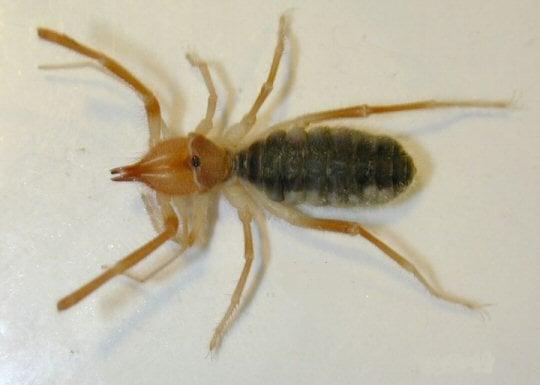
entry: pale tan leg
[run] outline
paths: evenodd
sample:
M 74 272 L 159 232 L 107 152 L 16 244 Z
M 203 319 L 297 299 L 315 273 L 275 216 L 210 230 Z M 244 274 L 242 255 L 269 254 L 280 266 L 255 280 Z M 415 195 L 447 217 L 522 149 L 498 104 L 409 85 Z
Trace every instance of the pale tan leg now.
M 108 56 L 100 52 L 83 45 L 66 35 L 46 28 L 38 28 L 38 34 L 40 38 L 59 45 L 97 61 L 60 65 L 50 65 L 40 67 L 46 69 L 76 68 L 81 67 L 98 67 L 104 69 L 109 73 L 121 79 L 134 89 L 144 102 L 149 130 L 150 131 L 149 142 L 150 148 L 160 141 L 164 124 L 161 115 L 161 110 L 159 102 L 153 93 L 140 81 L 124 67 L 116 61 Z M 174 214 L 170 204 L 170 200 L 162 194 L 156 193 L 156 207 L 153 211 L 160 210 L 163 220 Z
M 426 288 L 432 295 L 445 301 L 455 303 L 471 309 L 477 309 L 483 306 L 474 302 L 445 292 L 441 289 L 432 285 L 420 272 L 413 264 L 400 254 L 366 229 L 360 223 L 339 220 L 318 218 L 312 217 L 294 208 L 271 201 L 262 195 L 262 193 L 250 186 L 245 186 L 252 196 L 254 200 L 264 207 L 274 215 L 288 222 L 293 225 L 312 229 L 342 233 L 352 235 L 360 235 L 377 247 L 397 263 L 403 268 L 413 274 Z
M 115 60 L 100 52 L 83 45 L 68 36 L 49 29 L 42 28 L 38 28 L 38 35 L 43 39 L 62 46 L 85 56 L 96 60 L 96 62 L 88 62 L 60 65 L 50 65 L 40 67 L 46 69 L 74 68 L 83 67 L 96 67 L 107 70 L 111 74 L 116 76 L 125 82 L 134 89 L 144 102 L 150 134 L 149 142 L 151 147 L 159 141 L 162 135 L 163 124 L 159 102 L 153 93 L 141 82 L 124 67 Z M 169 199 L 162 194 L 157 193 L 157 201 L 154 205 L 153 212 L 159 210 L 162 214 L 163 219 L 173 215 L 173 211 L 170 206 Z M 145 200 L 145 205 L 149 202 Z
M 241 138 L 252 128 L 256 121 L 258 112 L 272 90 L 283 52 L 287 27 L 287 19 L 285 15 L 281 15 L 279 23 L 278 40 L 274 52 L 272 63 L 267 78 L 260 91 L 254 103 L 249 111 L 238 124 L 233 126 L 226 135 L 232 137 L 234 141 Z
M 213 118 L 216 110 L 217 100 L 217 95 L 207 63 L 199 58 L 193 54 L 187 54 L 186 57 L 189 62 L 193 66 L 198 68 L 202 75 L 208 91 L 209 92 L 206 115 L 201 121 L 196 128 L 195 132 L 202 134 L 206 134 L 212 129 L 213 125 Z
M 68 36 L 46 28 L 38 28 L 38 34 L 40 38 L 64 47 L 95 60 L 76 63 L 45 65 L 38 67 L 45 70 L 70 69 L 88 67 L 95 68 L 118 77 L 134 89 L 144 103 L 150 136 L 149 142 L 150 148 L 160 141 L 163 133 L 164 123 L 162 118 L 159 102 L 153 93 L 129 71 L 115 60 L 100 52 L 81 44 Z M 59 302 L 59 308 L 65 309 L 89 294 L 115 275 L 124 274 L 142 282 L 155 274 L 165 266 L 160 266 L 146 277 L 140 278 L 125 271 L 135 263 L 126 264 L 122 261 L 132 261 L 134 256 L 139 256 L 148 251 L 141 259 L 154 249 L 149 245 L 154 244 L 170 231 L 169 225 L 164 222 L 169 222 L 170 218 L 174 218 L 178 228 L 178 220 L 170 203 L 170 198 L 160 193 L 151 192 L 155 197 L 155 201 L 151 200 L 148 194 L 143 194 L 142 199 L 154 226 L 161 234 L 152 241 L 127 257 L 116 265 L 106 271 L 95 280 Z M 176 231 L 165 240 L 176 237 Z M 182 252 L 190 245 L 185 244 Z
M 203 242 L 204 234 L 207 229 L 208 212 L 211 204 L 212 195 L 206 194 L 198 197 L 190 213 L 184 209 L 180 219 L 181 223 L 180 226 L 181 230 L 179 239 L 177 243 L 180 245 L 180 250 L 172 256 L 148 272 L 143 274 L 137 274 L 127 271 L 122 274 L 138 282 L 143 283 L 150 279 L 162 271 L 180 256 L 190 248 Z M 185 209 L 184 205 L 179 204 L 175 207 Z M 146 209 L 152 209 L 150 207 Z
M 234 292 L 229 306 L 223 318 L 215 330 L 209 346 L 210 351 L 216 351 L 220 346 L 224 336 L 230 327 L 234 319 L 242 309 L 250 303 L 262 278 L 269 260 L 269 243 L 267 230 L 265 216 L 261 208 L 257 207 L 254 201 L 240 184 L 235 183 L 227 186 L 224 190 L 224 194 L 231 205 L 236 208 L 243 225 L 245 248 L 245 264 L 242 272 Z M 262 265 L 253 279 L 251 287 L 246 292 L 242 303 L 240 303 L 251 267 L 254 255 L 251 228 L 250 226 L 253 219 L 257 225 L 261 244 L 262 260 Z
M 195 201 L 187 197 L 175 196 L 172 201 L 179 216 L 180 223 L 177 235 L 172 240 L 179 244 L 180 250 L 172 256 L 155 267 L 150 271 L 139 275 L 129 271 L 124 272 L 123 275 L 142 283 L 153 277 L 168 266 L 186 251 L 193 246 L 203 244 L 206 240 L 206 233 L 208 229 L 208 217 L 210 208 L 213 203 L 214 195 L 209 193 L 198 195 Z M 155 203 L 151 203 L 148 196 L 143 195 L 143 201 L 150 216 L 155 229 L 158 233 L 162 231 L 161 222 L 154 220 L 157 215 L 152 211 L 156 208 Z
M 168 240 L 175 236 L 178 226 L 178 219 L 175 217 L 169 217 L 166 222 L 164 231 L 158 235 L 152 240 L 130 254 L 118 262 L 113 266 L 98 276 L 88 283 L 62 299 L 57 304 L 58 311 L 64 310 L 74 305 L 86 297 L 111 279 L 127 270 L 142 260 Z
M 244 117 L 242 120 L 248 130 L 253 126 L 256 121 L 257 114 L 262 105 L 273 89 L 273 86 L 279 66 L 284 49 L 285 36 L 286 32 L 286 17 L 282 15 L 279 22 L 278 41 L 274 53 L 270 70 L 268 76 L 259 93 L 259 94 L 249 112 Z
M 160 106 L 158 100 L 150 90 L 124 67 L 116 61 L 108 56 L 100 52 L 83 45 L 66 35 L 46 28 L 38 28 L 38 34 L 40 38 L 59 45 L 85 56 L 96 60 L 100 65 L 125 82 L 133 88 L 143 100 L 147 114 L 148 125 L 150 130 L 150 146 L 154 145 L 160 140 L 162 127 L 162 120 Z M 41 68 L 48 69 L 55 69 L 62 68 L 62 66 L 49 65 Z M 73 65 L 68 64 L 63 68 L 67 68 L 81 65 L 77 64 Z
M 174 255 L 170 257 L 162 263 L 161 263 L 148 272 L 141 274 L 129 271 L 130 270 L 123 271 L 121 274 L 140 283 L 144 283 L 156 275 L 168 266 L 181 255 L 191 247 L 196 241 L 199 234 L 195 233 L 194 231 L 190 232 L 188 227 L 189 225 L 186 217 L 182 217 L 182 223 L 180 227 L 182 228 L 182 241 L 180 244 L 180 250 L 174 253 Z M 111 268 L 107 265 L 103 265 L 102 268 L 105 269 Z
M 155 267 L 150 271 L 143 274 L 137 274 L 128 270 L 121 273 L 123 275 L 141 284 L 152 278 L 162 271 L 167 267 L 181 255 L 189 249 L 193 244 L 185 244 L 187 245 L 182 245 L 181 249 L 172 256 L 165 261 L 159 265 Z M 108 268 L 106 265 L 103 267 Z
M 243 269 L 232 296 L 230 304 L 223 318 L 215 330 L 209 346 L 210 351 L 215 351 L 219 346 L 223 336 L 233 316 L 239 305 L 241 297 L 243 291 L 252 265 L 254 253 L 251 227 L 252 215 L 246 211 L 238 213 L 243 226 L 245 251 L 244 253 L 245 259 L 245 263 Z
M 44 64 L 38 65 L 38 68 L 42 70 L 67 70 L 72 69 L 91 68 L 95 69 L 104 73 L 108 75 L 112 74 L 100 65 L 93 61 L 81 61 L 79 62 L 62 63 Z
M 141 193 L 141 197 L 147 213 L 156 232 L 161 232 L 164 227 L 164 223 L 167 217 L 175 215 L 181 219 L 183 224 L 181 234 L 177 234 L 172 240 L 182 247 L 186 243 L 183 242 L 185 231 L 186 223 L 188 215 L 189 214 L 177 208 L 177 213 L 173 210 L 171 197 L 165 194 L 157 192 L 153 190 L 148 190 Z
M 446 101 L 434 100 L 427 100 L 408 103 L 370 106 L 366 104 L 353 106 L 345 108 L 324 111 L 303 115 L 288 121 L 277 124 L 271 129 L 286 129 L 294 127 L 305 127 L 310 124 L 330 120 L 349 118 L 366 118 L 372 115 L 377 114 L 417 110 L 452 108 L 507 108 L 511 106 L 511 102 L 507 101 L 471 100 L 450 100 Z
M 140 196 L 146 211 L 150 218 L 153 227 L 155 231 L 159 233 L 159 232 L 163 231 L 164 223 L 164 218 L 162 217 L 160 208 L 157 199 L 157 195 L 155 191 L 148 189 L 147 191 L 143 191 Z M 183 215 L 180 216 L 183 217 Z

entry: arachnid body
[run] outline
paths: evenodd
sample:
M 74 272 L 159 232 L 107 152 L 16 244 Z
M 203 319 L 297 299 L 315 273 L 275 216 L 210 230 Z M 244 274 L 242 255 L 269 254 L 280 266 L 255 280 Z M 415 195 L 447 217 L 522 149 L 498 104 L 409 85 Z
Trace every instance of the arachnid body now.
M 235 154 L 233 170 L 236 174 L 263 190 L 269 198 L 275 201 L 295 204 L 306 202 L 315 205 L 330 205 L 339 206 L 380 203 L 390 200 L 406 189 L 412 180 L 415 170 L 412 159 L 397 141 L 387 136 L 378 136 L 346 128 L 317 127 L 307 131 L 302 127 L 296 127 L 288 131 L 280 130 L 275 131 L 262 140 L 256 141 L 247 148 Z
M 238 307 L 251 267 L 254 255 L 252 228 L 254 222 L 264 236 L 266 211 L 294 225 L 307 228 L 362 236 L 411 273 L 436 297 L 472 308 L 477 307 L 474 303 L 448 294 L 433 285 L 405 258 L 358 223 L 347 221 L 312 217 L 293 207 L 298 203 L 345 206 L 386 202 L 405 190 L 415 175 L 413 161 L 398 142 L 388 136 L 376 136 L 348 128 L 329 128 L 319 123 L 344 118 L 364 118 L 370 115 L 411 110 L 462 107 L 504 108 L 508 103 L 485 101 L 425 101 L 401 104 L 373 106 L 361 105 L 307 114 L 268 128 L 264 136 L 254 137 L 252 129 L 256 121 L 258 112 L 272 90 L 284 48 L 287 26 L 285 17 L 281 17 L 277 43 L 268 76 L 251 108 L 240 122 L 224 130 L 213 126 L 217 97 L 207 63 L 191 55 L 186 56 L 191 64 L 200 70 L 209 94 L 206 115 L 188 137 L 166 138 L 158 100 L 151 91 L 119 63 L 102 53 L 85 46 L 67 36 L 45 28 L 38 28 L 39 37 L 82 54 L 95 62 L 73 65 L 41 66 L 46 69 L 98 65 L 131 86 L 144 102 L 150 132 L 149 151 L 141 160 L 131 165 L 112 169 L 113 181 L 139 181 L 152 189 L 143 197 L 154 225 L 159 235 L 80 288 L 58 302 L 58 310 L 64 310 L 74 305 L 112 278 L 128 270 L 168 240 L 173 240 L 181 246 L 181 252 L 200 243 L 207 228 L 207 216 L 210 205 L 222 193 L 238 212 L 244 231 L 245 263 L 227 311 L 214 332 L 210 345 L 211 350 L 217 348 Z

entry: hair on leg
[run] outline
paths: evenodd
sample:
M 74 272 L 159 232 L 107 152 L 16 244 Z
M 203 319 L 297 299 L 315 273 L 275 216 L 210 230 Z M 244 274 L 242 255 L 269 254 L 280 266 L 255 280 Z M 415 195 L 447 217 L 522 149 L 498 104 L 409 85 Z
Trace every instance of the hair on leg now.
M 95 62 L 87 62 L 63 65 L 48 65 L 39 67 L 45 69 L 76 68 L 83 67 L 98 67 L 104 69 L 109 73 L 119 78 L 132 87 L 144 102 L 150 134 L 149 143 L 151 147 L 161 140 L 162 130 L 164 124 L 161 115 L 161 110 L 159 102 L 150 89 L 149 89 L 130 72 L 115 60 L 101 52 L 88 47 L 76 41 L 67 35 L 45 28 L 38 28 L 38 36 L 45 40 L 59 45 L 76 52 L 82 55 L 95 60 Z M 171 208 L 167 198 L 158 193 L 157 196 L 158 205 L 162 212 L 163 218 L 167 218 L 171 213 Z
M 366 118 L 375 114 L 379 114 L 419 110 L 425 110 L 451 108 L 507 108 L 511 106 L 511 102 L 507 101 L 471 100 L 426 100 L 422 101 L 398 104 L 376 105 L 371 106 L 366 104 L 337 109 L 329 110 L 306 114 L 284 122 L 274 125 L 270 130 L 283 129 L 287 130 L 294 127 L 306 127 L 311 124 L 331 120 L 351 118 Z
M 76 41 L 67 35 L 45 28 L 38 28 L 38 36 L 43 39 L 74 51 L 84 56 L 94 59 L 104 68 L 114 75 L 121 79 L 134 89 L 143 101 L 146 109 L 148 125 L 150 130 L 150 146 L 154 145 L 160 140 L 162 133 L 162 121 L 160 105 L 154 94 L 140 81 L 130 72 L 115 60 L 101 52 L 88 47 Z M 90 65 L 82 63 L 84 65 L 73 65 L 69 64 L 65 65 L 50 65 L 42 66 L 43 69 L 54 69 L 75 67 L 79 66 L 86 67 Z
M 195 132 L 205 135 L 212 129 L 213 125 L 213 118 L 216 110 L 217 100 L 217 95 L 213 81 L 210 73 L 208 68 L 208 64 L 204 61 L 194 54 L 186 54 L 186 58 L 191 65 L 198 68 L 202 75 L 209 94 L 208 98 L 206 115 L 205 116 L 198 125 L 195 130 Z
M 219 347 L 224 336 L 229 329 L 233 321 L 240 313 L 243 308 L 249 304 L 253 297 L 264 274 L 265 267 L 269 259 L 269 243 L 265 217 L 263 212 L 255 203 L 240 184 L 236 182 L 229 185 L 224 189 L 224 194 L 229 203 L 238 210 L 238 214 L 242 223 L 244 232 L 245 258 L 245 262 L 244 267 L 234 292 L 231 298 L 230 304 L 223 318 L 215 330 L 209 345 L 210 351 L 216 351 Z M 241 299 L 253 261 L 254 256 L 251 226 L 253 219 L 257 225 L 261 244 L 261 250 L 263 259 L 262 264 L 262 268 L 258 270 L 253 278 L 252 283 L 244 296 L 244 300 L 240 303 Z
M 212 338 L 209 345 L 209 351 L 215 351 L 219 347 L 224 334 L 233 318 L 234 315 L 239 306 L 242 293 L 246 284 L 247 280 L 252 264 L 254 255 L 253 248 L 253 243 L 251 227 L 252 217 L 250 213 L 246 210 L 240 211 L 238 213 L 243 226 L 244 240 L 244 255 L 245 261 L 243 269 L 232 296 L 230 303 L 224 316 L 214 331 Z
M 241 138 L 253 127 L 256 121 L 258 112 L 269 95 L 272 90 L 284 49 L 285 40 L 287 29 L 287 19 L 286 15 L 281 15 L 279 23 L 278 40 L 275 48 L 271 66 L 266 80 L 261 88 L 259 93 L 255 101 L 250 109 L 240 122 L 232 126 L 228 131 L 226 135 L 234 144 L 236 142 Z
M 180 227 L 182 228 L 182 233 L 188 232 L 187 236 L 182 235 L 182 239 L 190 240 L 190 242 L 184 242 L 180 243 L 180 249 L 177 251 L 163 262 L 157 265 L 152 267 L 150 271 L 142 273 L 138 273 L 127 270 L 123 271 L 121 274 L 140 283 L 144 283 L 148 280 L 152 278 L 162 271 L 180 256 L 184 254 L 197 240 L 197 234 L 189 233 L 189 230 L 187 229 L 188 223 L 187 219 L 183 219 Z M 102 268 L 107 269 L 110 267 L 106 265 L 103 265 Z M 175 240 L 172 237 L 171 240 Z
M 127 256 L 95 278 L 75 291 L 60 300 L 57 304 L 58 310 L 64 310 L 74 305 L 86 297 L 111 279 L 118 275 L 123 273 L 146 257 L 164 243 L 175 235 L 178 227 L 178 218 L 175 216 L 167 218 L 164 231 L 156 236 L 156 237 Z
M 440 288 L 435 286 L 426 279 L 413 263 L 408 260 L 357 222 L 313 217 L 294 208 L 275 202 L 269 200 L 253 187 L 244 185 L 256 202 L 277 217 L 282 219 L 293 225 L 306 228 L 325 231 L 336 232 L 351 235 L 357 235 L 361 236 L 378 248 L 403 268 L 413 274 L 433 296 L 448 302 L 458 304 L 470 309 L 478 309 L 484 306 L 475 302 L 446 292 Z
M 240 183 L 236 183 L 228 188 L 226 191 L 226 196 L 229 202 L 234 201 L 245 202 L 242 204 L 247 204 L 250 212 L 257 226 L 259 238 L 261 257 L 262 255 L 261 265 L 259 269 L 257 270 L 250 286 L 246 292 L 244 299 L 239 310 L 241 310 L 251 302 L 263 277 L 270 260 L 270 246 L 265 214 L 262 208 L 257 205 L 249 194 Z
M 189 249 L 194 246 L 203 244 L 207 238 L 205 233 L 209 230 L 208 217 L 208 212 L 213 201 L 213 196 L 209 193 L 200 195 L 194 202 L 185 202 L 185 197 L 175 197 L 172 201 L 179 212 L 180 227 L 181 231 L 173 240 L 180 245 L 180 249 L 171 256 L 148 272 L 142 275 L 138 275 L 128 271 L 122 273 L 130 278 L 142 283 L 158 274 Z

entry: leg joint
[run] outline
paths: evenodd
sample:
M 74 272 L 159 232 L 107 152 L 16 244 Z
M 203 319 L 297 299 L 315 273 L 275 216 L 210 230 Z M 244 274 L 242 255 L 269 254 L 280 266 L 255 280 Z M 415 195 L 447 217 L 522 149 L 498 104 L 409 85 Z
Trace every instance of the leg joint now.
M 270 82 L 265 82 L 261 88 L 261 94 L 269 94 L 273 89 L 273 84 Z
M 246 114 L 242 120 L 242 125 L 243 123 L 244 127 L 251 127 L 255 124 L 256 120 L 256 116 L 253 114 Z

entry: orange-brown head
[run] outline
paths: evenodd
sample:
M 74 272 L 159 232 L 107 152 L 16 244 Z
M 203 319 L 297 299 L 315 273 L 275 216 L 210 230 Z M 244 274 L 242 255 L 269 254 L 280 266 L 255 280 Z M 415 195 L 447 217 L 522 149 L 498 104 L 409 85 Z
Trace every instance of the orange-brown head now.
M 192 134 L 188 137 L 179 137 L 166 140 L 156 144 L 139 162 L 126 166 L 112 169 L 110 174 L 119 174 L 111 179 L 115 181 L 138 181 L 144 183 L 156 191 L 172 195 L 181 195 L 206 191 L 214 186 L 227 180 L 230 175 L 232 166 L 231 157 L 228 151 L 215 144 L 205 137 L 198 134 Z

